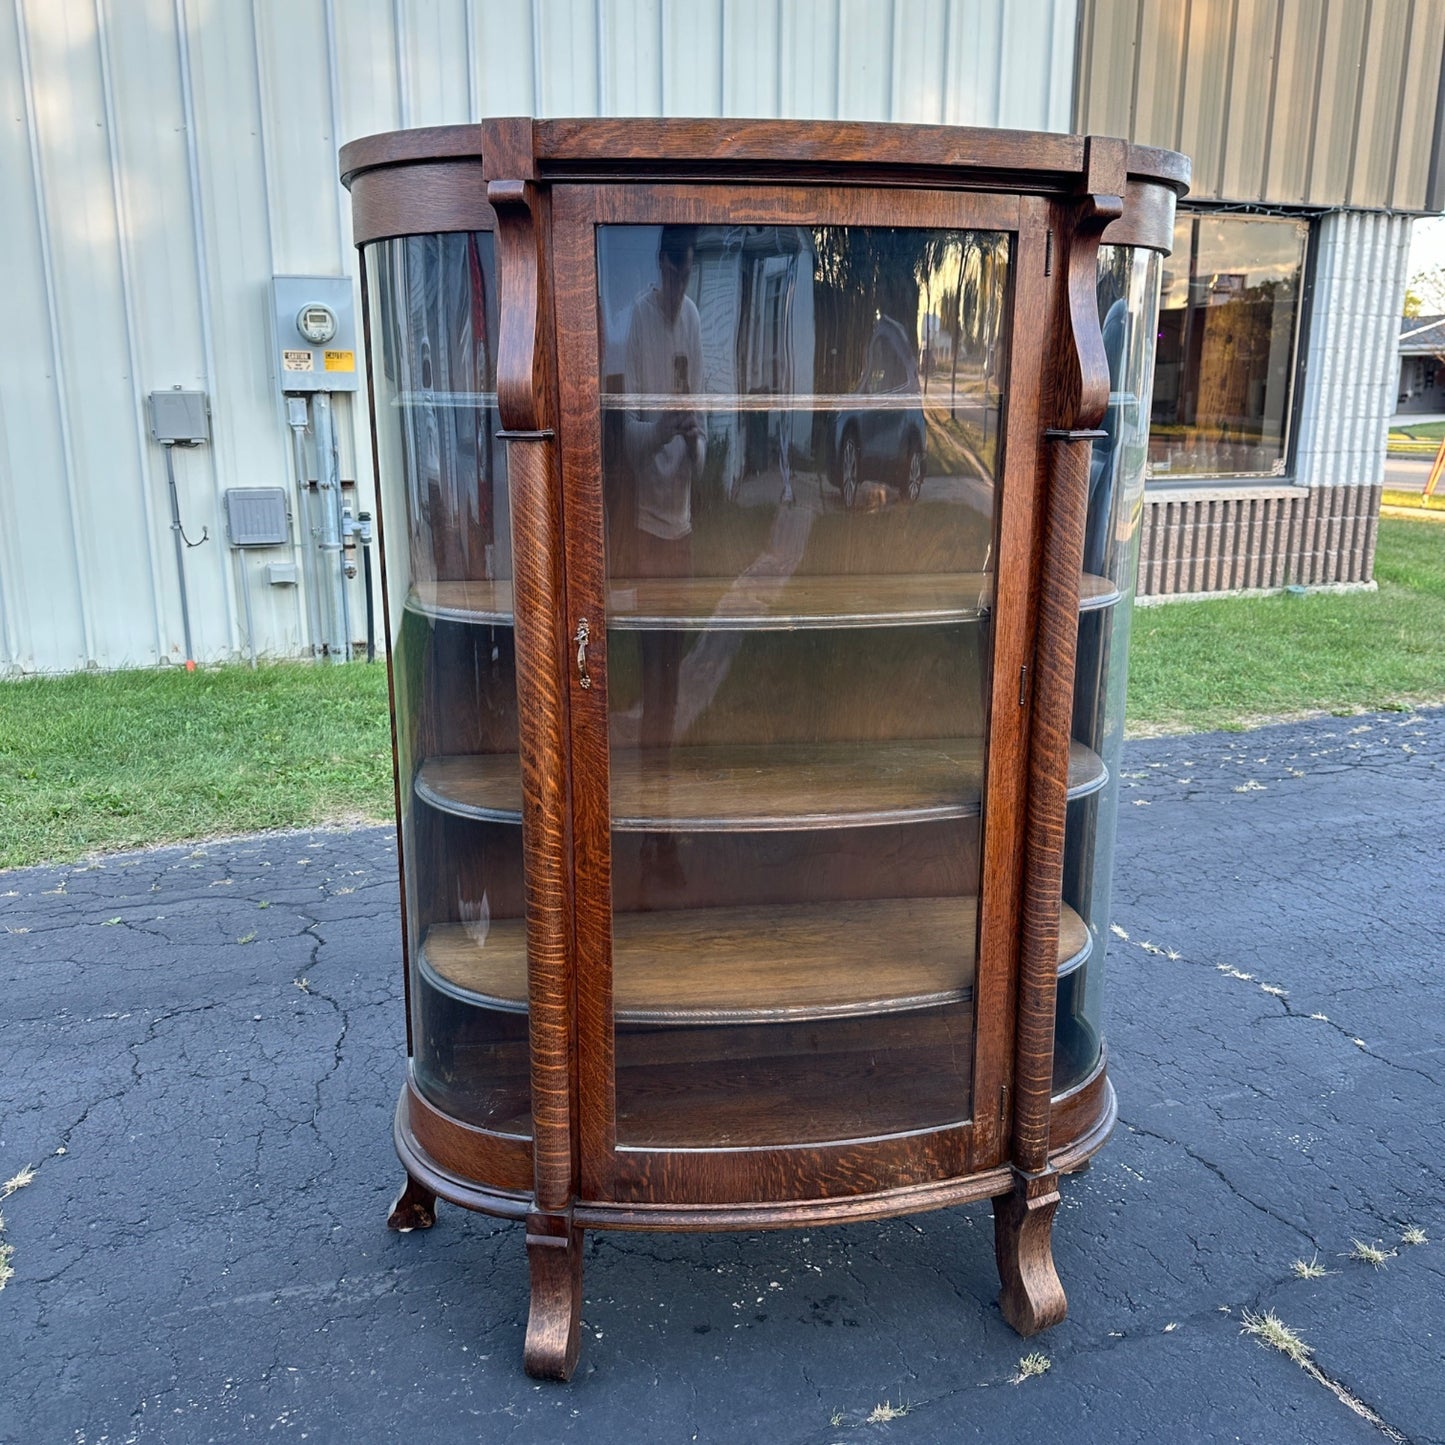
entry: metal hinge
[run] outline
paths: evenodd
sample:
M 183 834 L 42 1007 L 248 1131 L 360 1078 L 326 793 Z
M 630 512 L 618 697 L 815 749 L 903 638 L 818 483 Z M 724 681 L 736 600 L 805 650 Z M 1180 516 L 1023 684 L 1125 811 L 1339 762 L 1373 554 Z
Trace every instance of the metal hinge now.
M 1054 245 L 1054 234 L 1052 229 L 1047 229 L 1045 237 L 1044 272 L 1045 277 L 1052 276 Z
M 1020 668 L 1019 689 L 1018 703 L 1020 707 L 1026 706 L 1027 700 L 1028 670 L 1027 663 Z
M 1007 1129 L 1007 1109 L 1009 1089 L 1007 1083 L 1000 1086 L 999 1107 L 999 1120 L 1001 1132 Z

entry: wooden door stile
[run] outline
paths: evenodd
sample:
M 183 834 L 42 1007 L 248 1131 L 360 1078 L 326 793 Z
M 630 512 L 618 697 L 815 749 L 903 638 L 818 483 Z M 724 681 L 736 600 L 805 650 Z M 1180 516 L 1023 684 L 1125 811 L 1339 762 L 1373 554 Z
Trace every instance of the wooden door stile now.
M 992 652 L 976 993 L 978 1026 L 974 1074 L 976 1156 L 984 1168 L 1002 1160 L 1007 1124 L 1005 1107 L 1013 1071 L 1013 1012 L 1017 943 L 1016 926 L 1022 871 L 1021 822 L 1026 799 L 1025 758 L 1029 717 L 1026 685 L 1035 621 L 1030 583 L 1037 544 L 1040 450 L 1036 417 L 1043 373 L 1046 326 L 1016 324 L 1019 317 L 1035 318 L 1046 312 L 1049 283 L 1045 277 L 1046 207 L 1035 198 L 1023 197 L 1010 267 L 1008 382 L 1005 389 L 1003 464 L 999 480 Z
M 578 643 L 572 640 L 569 679 L 573 790 L 574 916 L 577 976 L 576 1034 L 579 1051 L 579 1187 L 583 1198 L 604 1198 L 616 1143 L 612 966 L 612 888 L 609 773 L 608 654 L 601 434 L 598 306 L 594 231 L 595 195 L 590 187 L 563 186 L 554 190 L 552 248 L 557 288 L 556 335 L 561 426 L 569 639 L 576 639 L 585 620 L 587 631 L 586 686 L 577 664 Z

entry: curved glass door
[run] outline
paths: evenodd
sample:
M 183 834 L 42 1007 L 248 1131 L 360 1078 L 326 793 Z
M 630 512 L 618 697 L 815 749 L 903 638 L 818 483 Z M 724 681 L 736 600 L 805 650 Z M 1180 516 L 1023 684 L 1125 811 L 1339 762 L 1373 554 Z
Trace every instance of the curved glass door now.
M 1108 245 L 1099 250 L 1098 305 L 1111 381 L 1110 403 L 1092 453 L 1075 685 L 1073 732 L 1076 750 L 1086 748 L 1101 761 L 1101 788 L 1070 803 L 1066 825 L 1063 931 L 1073 930 L 1076 946 L 1061 949 L 1053 1086 L 1056 1095 L 1081 1085 L 1098 1068 L 1102 1054 L 1103 959 L 1107 942 L 1130 629 L 1145 478 L 1161 264 L 1157 252 Z
M 526 946 L 510 529 L 505 445 L 496 438 L 497 283 L 491 232 L 391 238 L 366 247 L 369 336 L 394 700 L 413 1078 L 424 1098 L 454 1117 L 512 1136 L 530 1135 Z
M 1011 240 L 1006 232 L 845 225 L 609 225 L 596 228 L 603 496 L 606 538 L 616 1144 L 626 1148 L 742 1147 L 877 1137 L 958 1123 L 970 1117 L 993 577 Z

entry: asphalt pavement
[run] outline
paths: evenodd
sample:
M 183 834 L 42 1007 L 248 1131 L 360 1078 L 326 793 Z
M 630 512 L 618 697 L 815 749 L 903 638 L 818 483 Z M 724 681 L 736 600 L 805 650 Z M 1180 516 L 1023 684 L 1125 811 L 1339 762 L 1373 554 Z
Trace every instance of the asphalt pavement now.
M 527 1287 L 520 1228 L 444 1206 L 430 1233 L 389 1234 L 383 1218 L 400 1178 L 390 1126 L 404 1061 L 394 848 L 386 830 L 273 835 L 0 874 L 0 1180 L 35 1169 L 0 1205 L 12 1276 L 0 1294 L 0 1440 L 42 1445 L 226 1441 L 726 1442 L 1031 1441 L 1445 1442 L 1445 968 L 1445 711 L 1313 720 L 1261 730 L 1134 742 L 1125 751 L 1106 1021 L 1121 1124 L 1088 1173 L 1066 1180 L 1054 1240 L 1071 1316 L 1051 1333 L 1021 1342 L 999 1317 L 987 1205 L 874 1224 L 759 1235 L 592 1235 L 587 1242 L 583 1358 L 570 1386 L 533 1383 L 520 1370 Z M 1269 1311 L 1313 1352 L 1293 1360 L 1243 1329 Z M 1351 1256 L 1357 1241 L 1383 1252 L 1378 1266 Z M 1049 1368 L 1030 1375 L 1019 1364 L 1036 1352 Z M 1326 1272 L 1299 1279 L 1296 1260 Z

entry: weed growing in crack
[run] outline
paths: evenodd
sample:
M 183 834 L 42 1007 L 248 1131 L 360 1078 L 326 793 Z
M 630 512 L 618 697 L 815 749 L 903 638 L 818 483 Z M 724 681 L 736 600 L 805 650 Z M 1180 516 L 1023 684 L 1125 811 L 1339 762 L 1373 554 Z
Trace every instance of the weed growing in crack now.
M 831 1427 L 837 1428 L 845 1423 L 845 1412 L 841 1410 L 835 1410 L 830 1417 L 829 1423 Z
M 1298 1278 L 1302 1280 L 1310 1280 L 1322 1278 L 1332 1273 L 1319 1263 L 1317 1253 L 1308 1263 L 1302 1259 L 1295 1259 L 1291 1265 L 1291 1272 Z
M 9 1179 L 0 1185 L 0 1200 L 4 1199 L 30 1184 L 36 1176 L 36 1170 L 30 1166 L 25 1166 Z
M 1409 1226 L 1401 1233 L 1401 1243 L 1408 1246 L 1417 1246 L 1429 1243 L 1424 1230 L 1416 1226 Z
M 1271 1310 L 1261 1315 L 1244 1310 L 1242 1332 L 1253 1336 L 1264 1346 L 1278 1350 L 1302 1368 L 1309 1377 L 1326 1388 L 1353 1413 L 1377 1427 L 1395 1445 L 1407 1445 L 1406 1437 L 1385 1422 L 1379 1415 L 1344 1386 L 1324 1373 L 1312 1358 L 1312 1350 L 1297 1333 L 1285 1324 Z
M 896 1419 L 906 1416 L 911 1408 L 906 1401 L 902 1401 L 899 1405 L 895 1406 L 889 1400 L 885 1401 L 875 1406 L 866 1418 L 865 1423 L 889 1423 Z
M 1026 1379 L 1047 1373 L 1052 1363 L 1050 1358 L 1041 1352 L 1034 1352 L 1020 1359 L 1017 1373 L 1010 1382 L 1016 1385 L 1023 1383 Z
M 0 1291 L 3 1291 L 6 1285 L 13 1276 L 14 1272 L 10 1262 L 13 1257 L 13 1246 L 5 1243 L 0 1243 Z
M 1308 1365 L 1311 1361 L 1312 1351 L 1302 1338 L 1275 1315 L 1273 1311 L 1267 1311 L 1262 1315 L 1246 1310 L 1242 1316 L 1242 1332 L 1251 1335 L 1265 1345 L 1279 1351 L 1299 1365 Z
M 1348 1258 L 1369 1264 L 1376 1269 L 1383 1267 L 1388 1259 L 1396 1257 L 1398 1251 L 1392 1250 L 1387 1251 L 1377 1246 L 1364 1242 L 1357 1238 L 1352 1238 Z

